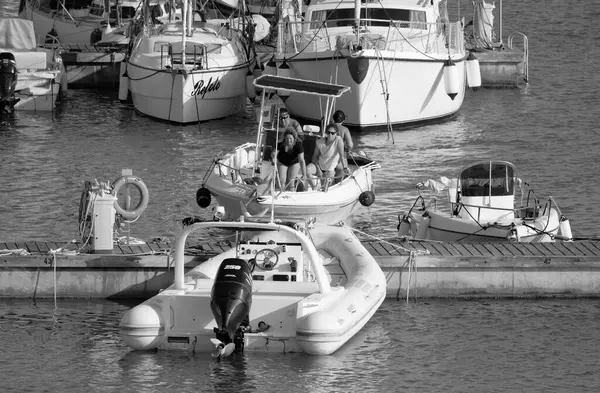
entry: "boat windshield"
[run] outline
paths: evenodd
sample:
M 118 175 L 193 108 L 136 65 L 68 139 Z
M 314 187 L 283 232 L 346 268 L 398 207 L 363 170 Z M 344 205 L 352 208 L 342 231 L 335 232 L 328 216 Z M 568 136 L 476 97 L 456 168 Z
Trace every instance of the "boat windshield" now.
M 462 171 L 459 178 L 462 196 L 503 196 L 514 195 L 515 179 L 515 168 L 511 164 L 504 162 L 497 163 L 493 162 L 487 162 L 474 165 L 467 168 Z
M 360 18 L 364 20 L 363 22 L 370 26 L 382 26 L 386 27 L 390 26 L 390 21 L 399 22 L 403 22 L 398 27 L 415 28 L 426 30 L 427 28 L 425 11 L 402 9 L 364 8 L 362 8 Z M 320 27 L 323 21 L 327 20 L 326 27 L 352 26 L 355 24 L 354 15 L 354 8 L 337 8 L 332 10 L 317 10 L 312 12 L 310 19 L 312 21 L 311 28 L 315 29 Z

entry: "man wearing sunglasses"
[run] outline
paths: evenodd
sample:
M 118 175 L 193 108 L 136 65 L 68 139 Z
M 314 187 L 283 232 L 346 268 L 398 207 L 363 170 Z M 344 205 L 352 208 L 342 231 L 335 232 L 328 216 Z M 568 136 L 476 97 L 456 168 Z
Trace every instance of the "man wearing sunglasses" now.
M 321 181 L 321 186 L 327 187 L 326 185 L 331 184 L 334 179 L 337 165 L 341 162 L 345 174 L 349 174 L 348 164 L 344 149 L 344 142 L 337 134 L 337 125 L 331 124 L 326 127 L 325 133 L 325 137 L 317 140 L 311 163 L 307 167 L 307 171 L 311 180 L 311 186 L 315 189 L 318 185 L 314 178 L 315 174 Z
M 298 140 L 303 141 L 303 133 L 302 128 L 300 124 L 297 120 L 291 118 L 289 113 L 287 109 L 281 108 L 279 111 L 279 121 L 280 119 L 279 125 L 280 129 L 279 130 L 279 134 L 282 135 L 288 130 L 292 131 L 294 133 L 295 139 L 300 139 Z M 280 141 L 282 140 L 280 137 Z

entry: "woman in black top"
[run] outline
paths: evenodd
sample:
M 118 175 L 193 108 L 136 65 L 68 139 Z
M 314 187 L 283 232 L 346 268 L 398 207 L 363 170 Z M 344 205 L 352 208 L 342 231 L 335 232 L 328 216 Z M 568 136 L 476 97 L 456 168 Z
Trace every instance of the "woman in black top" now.
M 281 186 L 282 188 L 295 189 L 292 185 L 287 182 L 298 177 L 299 171 L 303 175 L 299 178 L 303 181 L 306 177 L 306 166 L 302 141 L 296 138 L 293 131 L 287 129 L 284 133 L 282 141 L 278 143 L 277 150 L 277 165 Z

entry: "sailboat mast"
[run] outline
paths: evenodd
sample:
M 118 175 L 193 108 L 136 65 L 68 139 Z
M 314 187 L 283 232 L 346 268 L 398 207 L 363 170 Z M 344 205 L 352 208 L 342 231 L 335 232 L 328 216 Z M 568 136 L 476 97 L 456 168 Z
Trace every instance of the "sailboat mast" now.
M 184 0 L 182 6 L 183 4 L 182 15 L 182 67 L 185 68 L 186 60 L 186 45 L 187 31 L 187 27 L 188 21 L 187 20 L 189 11 L 188 8 L 188 0 Z
M 356 41 L 358 46 L 359 33 L 360 31 L 360 22 L 361 4 L 361 0 L 355 0 L 355 11 L 354 15 L 355 23 L 355 32 L 357 41 Z

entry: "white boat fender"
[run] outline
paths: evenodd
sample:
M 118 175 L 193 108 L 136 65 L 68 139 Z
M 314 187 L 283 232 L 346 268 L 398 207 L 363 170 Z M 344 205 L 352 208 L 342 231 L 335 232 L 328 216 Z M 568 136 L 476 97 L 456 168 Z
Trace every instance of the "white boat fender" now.
M 431 219 L 428 213 L 426 212 L 425 212 L 422 217 L 419 224 L 417 231 L 415 235 L 415 239 L 419 240 L 423 240 L 426 239 L 426 235 L 429 228 L 430 221 Z
M 117 197 L 119 190 L 125 185 L 132 185 L 137 188 L 140 194 L 140 200 L 136 207 L 130 210 L 126 210 L 118 204 L 118 199 L 115 200 L 114 207 L 117 214 L 118 214 L 127 220 L 134 220 L 140 217 L 147 207 L 149 199 L 149 195 L 148 188 L 140 178 L 135 176 L 122 176 L 115 181 L 111 186 L 111 194 L 116 197 Z
M 477 91 L 481 85 L 481 75 L 479 63 L 478 59 L 473 55 L 473 52 L 470 52 L 467 58 L 466 62 L 467 80 L 467 84 L 473 91 Z
M 411 234 L 411 223 L 414 219 L 413 218 L 410 214 L 403 213 L 402 215 L 398 215 L 399 221 L 397 228 L 399 232 L 399 236 L 410 236 Z
M 459 91 L 459 86 L 458 68 L 456 64 L 449 58 L 445 63 L 443 67 L 443 74 L 446 92 L 449 97 L 453 100 L 457 95 Z
M 359 201 L 362 205 L 367 207 L 373 204 L 375 200 L 375 196 L 374 192 L 370 191 L 363 191 L 359 196 Z
M 571 230 L 570 223 L 567 217 L 563 215 L 561 215 L 560 219 L 560 223 L 559 227 L 561 236 L 560 240 L 571 241 L 573 240 L 572 232 Z M 555 238 L 559 238 L 558 236 Z
M 196 196 L 196 201 L 198 205 L 202 208 L 207 208 L 211 203 L 211 195 L 209 190 L 204 187 L 202 187 L 197 191 Z
M 248 70 L 248 71 L 246 75 L 246 86 L 247 96 L 250 100 L 253 103 L 256 97 L 256 90 L 253 83 L 254 79 L 254 75 L 252 71 Z

